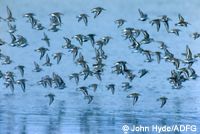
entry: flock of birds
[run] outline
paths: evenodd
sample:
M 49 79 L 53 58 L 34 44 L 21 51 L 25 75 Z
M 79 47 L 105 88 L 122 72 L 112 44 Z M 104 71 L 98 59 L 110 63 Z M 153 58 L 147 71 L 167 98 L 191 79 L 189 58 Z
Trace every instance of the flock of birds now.
M 161 60 L 171 63 L 176 67 L 171 72 L 171 74 L 167 80 L 172 84 L 172 88 L 179 89 L 182 87 L 182 83 L 189 80 L 198 78 L 198 76 L 192 66 L 200 57 L 200 53 L 193 55 L 188 45 L 186 46 L 186 50 L 183 54 L 184 59 L 179 59 L 169 50 L 167 45 L 162 41 L 157 41 L 150 36 L 147 30 L 127 27 L 122 30 L 122 36 L 125 40 L 129 40 L 130 44 L 129 49 L 133 50 L 143 57 L 143 54 L 146 58 L 145 62 L 153 62 L 153 56 L 155 56 L 159 65 Z M 86 99 L 89 104 L 93 102 L 94 96 L 90 94 L 88 89 L 93 89 L 94 93 L 97 89 L 99 84 L 95 83 L 85 86 L 79 86 L 79 80 L 81 77 L 84 81 L 89 77 L 93 77 L 101 82 L 102 76 L 106 66 L 104 62 L 108 57 L 104 50 L 104 46 L 106 46 L 112 38 L 111 36 L 104 36 L 97 41 L 95 33 L 86 35 L 78 34 L 72 37 L 73 38 L 63 37 L 65 43 L 62 47 L 62 49 L 67 49 L 73 56 L 74 63 L 83 69 L 79 72 L 75 72 L 68 76 L 70 81 L 74 80 L 78 87 L 76 91 L 83 93 L 85 101 Z M 174 24 L 176 28 L 170 29 L 169 22 L 171 19 L 166 15 L 162 15 L 155 19 L 150 19 L 147 14 L 140 9 L 138 9 L 139 13 L 139 21 L 148 21 L 152 26 L 156 26 L 157 33 L 163 24 L 168 33 L 172 33 L 179 36 L 180 28 L 190 25 L 179 13 L 178 18 L 178 22 Z M 19 47 L 23 48 L 28 45 L 28 41 L 24 36 L 15 34 L 17 30 L 15 23 L 16 20 L 13 16 L 11 11 L 7 5 L 7 18 L 0 17 L 0 23 L 6 22 L 8 25 L 8 32 L 12 40 L 7 42 L 0 38 L 0 46 L 5 45 L 13 47 Z M 131 69 L 127 67 L 127 61 L 117 61 L 112 67 L 112 73 L 119 75 L 123 75 L 127 81 L 122 83 L 122 88 L 125 92 L 133 88 L 131 84 L 135 77 L 142 78 L 150 72 L 145 69 L 140 69 L 138 73 L 134 73 Z M 21 79 L 15 80 L 16 74 L 12 71 L 4 72 L 0 71 L 0 78 L 4 79 L 4 84 L 6 88 L 10 88 L 12 93 L 14 93 L 15 85 L 18 84 L 25 93 L 26 89 L 26 84 L 28 80 L 24 78 L 25 65 L 18 65 L 13 69 L 19 71 L 21 75 Z M 52 76 L 47 75 L 41 78 L 37 83 L 45 88 L 52 87 L 60 89 L 66 88 L 65 81 L 57 74 L 53 72 Z M 52 66 L 51 57 L 47 54 L 50 49 L 50 39 L 44 31 L 44 35 L 41 40 L 47 43 L 47 47 L 40 47 L 35 49 L 34 51 L 40 54 L 40 61 L 45 57 L 47 58 L 42 66 Z M 63 14 L 59 12 L 50 13 L 50 26 L 47 31 L 55 32 L 59 31 L 62 26 L 62 18 Z M 84 57 L 80 50 L 84 48 L 83 44 L 89 42 L 94 49 L 96 55 L 92 58 L 96 61 L 91 67 Z M 32 29 L 39 30 L 47 29 L 39 21 L 34 13 L 26 13 L 22 16 L 27 19 L 27 23 L 30 23 Z M 160 46 L 160 51 L 153 52 L 149 50 L 144 49 L 142 45 L 151 43 L 156 41 Z M 2 65 L 12 64 L 12 61 L 9 55 L 4 55 L 0 48 L 0 58 L 2 61 Z M 94 14 L 94 19 L 98 17 L 107 10 L 101 7 L 96 7 L 91 10 L 91 13 Z M 88 26 L 88 14 L 81 14 L 76 17 L 78 22 L 82 23 L 86 26 Z M 131 98 L 133 101 L 133 105 L 135 105 L 141 95 L 140 93 L 134 92 L 127 95 L 127 98 Z M 66 53 L 58 52 L 52 55 L 58 64 L 58 66 L 64 54 Z M 119 19 L 114 21 L 118 29 L 121 28 L 127 21 L 123 19 Z M 114 95 L 115 93 L 115 84 L 113 83 L 104 86 Z M 39 64 L 35 61 L 33 61 L 34 67 L 33 72 L 39 72 L 43 70 Z M 161 109 L 166 103 L 168 98 L 165 96 L 160 96 L 157 100 L 161 102 Z M 52 92 L 44 96 L 50 98 L 49 105 L 53 103 L 55 96 Z M 191 35 L 192 38 L 196 39 L 200 37 L 199 33 L 196 32 Z M 72 43 L 72 39 L 77 41 L 80 45 L 75 45 Z

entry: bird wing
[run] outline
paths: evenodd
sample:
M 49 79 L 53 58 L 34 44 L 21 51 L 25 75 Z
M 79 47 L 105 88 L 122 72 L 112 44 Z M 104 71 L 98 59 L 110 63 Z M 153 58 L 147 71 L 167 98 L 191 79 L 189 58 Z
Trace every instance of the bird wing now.
M 158 64 L 159 63 L 160 63 L 161 58 L 161 54 L 159 52 L 157 53 L 156 54 Z
M 20 84 L 23 91 L 24 93 L 25 91 L 25 87 L 26 89 L 25 82 L 21 81 Z
M 11 18 L 12 17 L 12 13 L 8 6 L 7 5 L 7 10 L 8 18 Z
M 186 59 L 192 59 L 192 53 L 188 45 L 186 47 Z
M 144 16 L 144 13 L 139 9 L 138 9 L 140 16 Z
M 16 37 L 11 33 L 10 34 L 12 41 L 13 44 L 16 40 Z
M 47 53 L 46 58 L 46 63 L 50 63 L 50 59 Z
M 160 108 L 162 108 L 166 103 L 166 99 L 162 99 L 161 102 L 162 100 Z
M 184 22 L 184 19 L 180 14 L 178 15 L 179 19 L 180 22 Z
M 84 22 L 87 27 L 88 21 L 87 16 L 84 16 L 83 19 Z
M 34 61 L 35 68 L 40 68 L 38 64 Z
M 49 100 L 49 105 L 51 105 L 52 104 L 54 100 L 54 96 L 49 96 L 50 102 Z

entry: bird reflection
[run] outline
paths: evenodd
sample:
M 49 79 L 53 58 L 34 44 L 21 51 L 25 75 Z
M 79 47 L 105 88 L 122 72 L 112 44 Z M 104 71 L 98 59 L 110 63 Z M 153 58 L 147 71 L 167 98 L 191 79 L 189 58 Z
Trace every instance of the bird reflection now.
M 60 133 L 61 129 L 61 126 L 64 121 L 63 122 L 63 117 L 65 117 L 65 112 L 63 111 L 66 111 L 65 106 L 66 108 L 65 103 L 65 101 L 60 101 L 59 103 L 58 101 L 58 106 L 56 108 L 54 112 L 55 115 L 49 115 L 49 121 L 47 125 L 46 132 L 47 134 L 51 134 Z
M 91 129 L 92 131 L 94 125 L 91 121 L 91 125 L 90 123 L 90 117 L 92 117 L 94 113 L 92 112 L 94 111 L 88 110 L 86 111 L 82 113 L 81 112 L 79 116 L 80 120 L 79 118 L 80 122 L 80 132 L 83 133 L 87 134 L 91 133 Z
M 20 131 L 19 129 L 20 132 L 18 133 L 23 134 L 27 134 L 27 118 L 26 117 L 22 117 L 20 124 Z

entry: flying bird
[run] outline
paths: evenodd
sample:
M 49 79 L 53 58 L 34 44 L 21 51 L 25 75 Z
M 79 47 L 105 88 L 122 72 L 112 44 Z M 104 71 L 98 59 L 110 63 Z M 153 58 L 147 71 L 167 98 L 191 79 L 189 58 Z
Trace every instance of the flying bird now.
M 166 103 L 168 98 L 164 96 L 162 98 L 161 96 L 158 100 L 157 98 L 157 101 L 161 101 L 161 105 L 160 108 L 162 108 Z
M 105 11 L 105 9 L 101 7 L 95 7 L 97 8 L 93 8 L 91 11 L 93 14 L 94 12 L 94 18 L 95 18 L 100 15 L 102 11 Z
M 50 93 L 44 96 L 49 98 L 49 106 L 53 103 L 55 96 L 53 93 Z
M 128 95 L 127 98 L 133 98 L 133 104 L 134 106 L 137 101 L 138 101 L 140 94 L 138 93 L 132 93 Z

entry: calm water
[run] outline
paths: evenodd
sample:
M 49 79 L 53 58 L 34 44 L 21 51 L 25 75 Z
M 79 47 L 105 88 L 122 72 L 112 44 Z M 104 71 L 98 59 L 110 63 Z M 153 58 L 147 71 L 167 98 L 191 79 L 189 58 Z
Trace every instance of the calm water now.
M 110 1 L 102 0 L 101 1 L 95 0 L 68 0 L 64 1 L 58 0 L 38 0 L 32 1 L 22 0 L 18 1 L 12 0 L 0 0 L 0 16 L 6 17 L 6 6 L 8 5 L 16 19 L 17 33 L 27 38 L 29 45 L 25 48 L 14 48 L 6 46 L 1 46 L 0 48 L 4 54 L 9 55 L 14 62 L 9 65 L 0 66 L 1 72 L 12 71 L 14 67 L 20 64 L 26 66 L 25 71 L 25 78 L 28 80 L 26 93 L 22 93 L 20 86 L 16 85 L 14 95 L 12 95 L 10 90 L 5 88 L 2 78 L 0 82 L 0 134 L 77 134 L 81 133 L 90 134 L 102 133 L 109 134 L 122 134 L 122 126 L 126 124 L 130 126 L 135 125 L 141 125 L 145 126 L 156 125 L 175 125 L 188 124 L 197 126 L 197 131 L 192 134 L 200 134 L 200 96 L 200 79 L 192 80 L 185 82 L 180 90 L 174 90 L 166 79 L 170 76 L 170 72 L 174 67 L 170 64 L 163 61 L 158 65 L 156 61 L 149 63 L 144 63 L 145 57 L 133 52 L 128 48 L 129 42 L 124 40 L 121 36 L 121 30 L 126 27 L 130 27 L 146 29 L 154 39 L 164 41 L 169 46 L 169 50 L 173 52 L 177 57 L 181 57 L 181 53 L 185 52 L 185 47 L 188 43 L 193 53 L 198 53 L 200 50 L 200 38 L 194 41 L 188 34 L 200 31 L 200 14 L 200 2 L 197 0 L 185 1 L 187 0 L 175 0 L 171 1 L 165 0 L 160 1 L 130 0 L 123 1 L 121 0 Z M 71 73 L 80 71 L 81 68 L 73 63 L 72 56 L 67 50 L 60 47 L 64 44 L 63 35 L 70 38 L 78 33 L 82 34 L 95 33 L 98 39 L 106 35 L 114 37 L 104 49 L 109 58 L 105 61 L 106 67 L 101 83 L 90 76 L 86 81 L 80 80 L 79 86 L 88 85 L 95 82 L 99 84 L 97 92 L 89 91 L 94 97 L 94 101 L 89 105 L 84 100 L 82 94 L 76 90 L 77 87 L 74 81 L 69 81 L 68 77 Z M 31 29 L 31 26 L 22 15 L 28 12 L 34 12 L 36 16 L 45 27 L 49 27 L 49 13 L 57 11 L 64 13 L 63 24 L 60 31 L 55 33 L 44 30 L 48 35 L 51 40 L 51 47 L 48 55 L 61 51 L 66 53 L 58 66 L 54 60 L 52 67 L 43 67 L 43 71 L 39 73 L 32 73 L 33 61 L 43 64 L 45 60 L 39 61 L 39 55 L 33 50 L 42 46 L 48 47 L 41 39 L 43 36 L 43 31 L 38 31 Z M 168 15 L 174 21 L 170 21 L 170 27 L 174 29 L 174 25 L 178 20 L 177 16 L 179 12 L 192 24 L 187 28 L 181 28 L 180 36 L 178 37 L 172 34 L 168 34 L 162 25 L 159 33 L 147 22 L 139 22 L 138 8 L 142 9 L 152 19 L 164 14 Z M 121 88 L 121 83 L 127 80 L 122 76 L 111 74 L 111 68 L 115 62 L 120 60 L 126 60 L 129 68 L 136 72 L 143 68 L 147 69 L 150 73 L 141 79 L 137 78 L 132 82 L 133 88 L 132 90 L 125 92 Z M 59 74 L 65 81 L 67 88 L 63 90 L 51 88 L 44 88 L 36 84 L 43 76 L 52 74 L 53 71 Z M 85 43 L 81 51 L 91 66 L 95 62 L 91 58 L 95 56 L 93 49 L 88 43 Z M 10 37 L 7 32 L 7 24 L 4 22 L 0 22 L 0 37 L 8 42 L 10 41 Z M 90 16 L 88 27 L 85 27 L 83 23 L 78 23 L 76 17 L 81 13 L 86 13 Z M 94 20 L 90 10 L 97 6 L 102 6 L 107 10 Z M 127 94 L 138 91 L 141 95 L 137 103 L 133 108 L 131 99 L 126 98 Z M 155 100 L 161 96 L 166 96 L 169 98 L 167 103 L 161 110 L 159 107 L 160 103 Z M 128 20 L 123 27 L 118 30 L 113 21 L 120 18 Z M 50 92 L 56 95 L 54 103 L 48 107 L 48 99 L 43 97 Z M 105 84 L 116 83 L 116 92 L 113 96 L 111 92 L 106 90 Z M 159 49 L 155 42 L 144 47 L 154 51 Z M 199 62 L 196 62 L 193 66 L 198 74 L 200 75 Z M 72 40 L 73 44 L 79 45 L 77 41 Z M 15 70 L 17 76 L 20 76 L 19 72 Z M 183 132 L 173 132 L 177 134 Z M 157 132 L 148 132 L 152 134 Z M 184 132 L 190 134 L 191 132 Z

